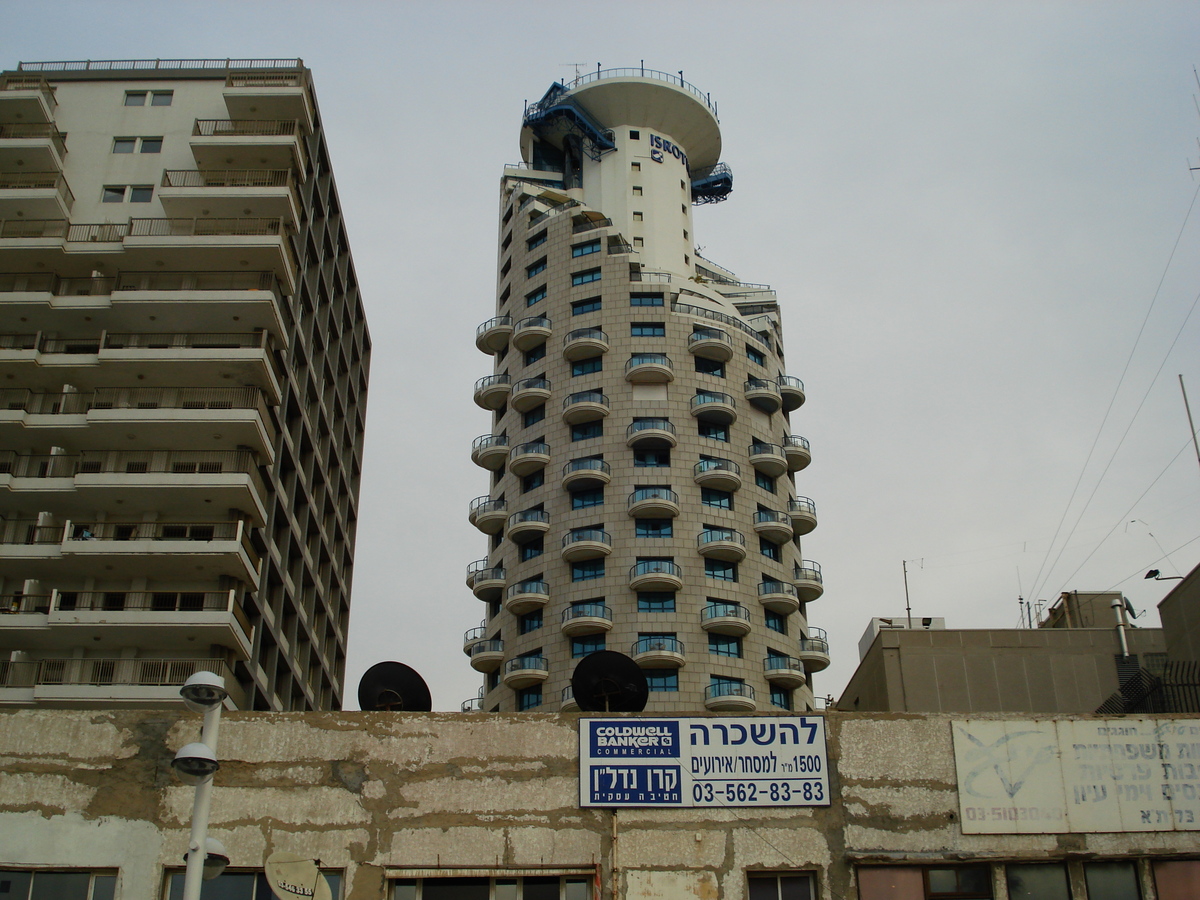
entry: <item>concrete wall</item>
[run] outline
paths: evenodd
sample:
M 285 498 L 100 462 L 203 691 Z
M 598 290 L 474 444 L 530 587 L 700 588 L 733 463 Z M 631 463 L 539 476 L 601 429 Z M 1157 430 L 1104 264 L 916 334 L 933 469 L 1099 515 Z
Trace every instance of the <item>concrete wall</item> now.
M 1191 571 L 1158 605 L 1162 625 L 1166 638 L 1168 656 L 1173 661 L 1189 661 L 1200 662 L 1200 565 Z

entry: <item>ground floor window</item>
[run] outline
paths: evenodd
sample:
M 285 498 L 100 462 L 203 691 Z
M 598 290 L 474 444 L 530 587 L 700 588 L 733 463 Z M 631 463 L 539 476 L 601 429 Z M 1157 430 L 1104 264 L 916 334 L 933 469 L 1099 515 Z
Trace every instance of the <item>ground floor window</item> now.
M 0 869 L 0 896 L 7 900 L 89 900 L 114 900 L 117 874 L 98 874 L 88 871 L 33 871 L 10 869 Z
M 457 877 L 398 879 L 391 882 L 392 890 L 389 900 L 592 900 L 593 876 L 575 875 L 528 875 L 515 877 Z
M 1010 900 L 1071 900 L 1068 874 L 1066 865 L 1061 863 L 1047 863 L 1045 864 L 1010 864 L 1005 867 L 1006 881 Z
M 748 873 L 748 900 L 813 900 L 815 896 L 812 874 L 806 873 Z
M 275 896 L 270 887 L 269 881 L 263 872 L 226 871 L 213 880 L 203 882 L 201 888 L 201 900 L 275 900 Z M 185 876 L 185 871 L 172 871 L 168 876 L 167 900 L 182 900 L 183 896 Z M 322 873 L 329 884 L 334 900 L 342 897 L 342 876 L 340 871 L 321 869 Z

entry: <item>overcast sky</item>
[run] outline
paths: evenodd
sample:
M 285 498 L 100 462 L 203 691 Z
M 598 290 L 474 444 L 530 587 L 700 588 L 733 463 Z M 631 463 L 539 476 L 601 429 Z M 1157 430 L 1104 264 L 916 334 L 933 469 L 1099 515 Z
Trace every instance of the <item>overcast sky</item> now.
M 1200 4 L 1193 2 L 682 3 L 614 0 L 604 3 L 0 2 L 0 68 L 22 60 L 298 56 L 312 69 L 374 345 L 346 691 L 352 708 L 361 671 L 383 658 L 409 662 L 430 682 L 436 709 L 457 709 L 481 684 L 461 651 L 461 637 L 485 611 L 463 584 L 465 564 L 486 554 L 485 538 L 467 523 L 468 501 L 488 489 L 486 474 L 469 461 L 470 442 L 490 421 L 471 401 L 472 383 L 492 367 L 473 345 L 474 327 L 493 313 L 498 186 L 503 163 L 517 161 L 521 108 L 574 70 L 636 65 L 678 72 L 717 102 L 735 187 L 729 201 L 697 210 L 694 231 L 705 256 L 779 292 L 790 373 L 805 380 L 808 401 L 791 422 L 813 445 L 813 464 L 797 478 L 797 490 L 817 501 L 820 524 L 803 549 L 824 567 L 826 594 L 809 607 L 810 622 L 829 631 L 833 664 L 814 684 L 817 695 L 839 694 L 857 662 L 857 642 L 870 616 L 904 614 L 904 560 L 914 615 L 944 616 L 949 627 L 1011 627 L 1019 621 L 1018 598 L 1052 600 L 1063 590 L 1123 590 L 1151 627 L 1169 583 L 1143 580 L 1148 568 L 1181 575 L 1200 561 L 1200 466 L 1191 447 L 1178 378 L 1181 372 L 1200 414 L 1200 208 L 1195 210 L 1198 118 L 1193 65 L 1200 61 Z

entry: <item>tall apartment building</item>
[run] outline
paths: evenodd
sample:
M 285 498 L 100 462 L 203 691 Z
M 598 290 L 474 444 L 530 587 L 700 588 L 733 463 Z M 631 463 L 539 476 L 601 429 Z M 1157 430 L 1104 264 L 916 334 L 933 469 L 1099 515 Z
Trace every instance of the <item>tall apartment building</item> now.
M 177 686 L 199 668 L 225 675 L 236 708 L 267 710 L 337 709 L 341 707 L 370 343 L 309 71 L 297 60 L 155 60 L 26 63 L 0 76 L 0 642 L 0 704 L 90 706 L 177 703 Z
M 821 568 L 801 554 L 800 539 L 818 524 L 813 501 L 796 493 L 794 475 L 810 463 L 809 444 L 793 431 L 789 416 L 805 402 L 804 385 L 786 372 L 777 299 L 768 285 L 746 283 L 695 251 L 692 206 L 724 199 L 733 185 L 730 169 L 720 161 L 721 137 L 717 113 L 708 96 L 673 74 L 636 69 L 601 71 L 552 88 L 523 118 L 520 165 L 506 167 L 501 184 L 496 315 L 478 326 L 476 346 L 494 359 L 494 371 L 475 384 L 474 401 L 493 415 L 490 431 L 473 442 L 472 459 L 491 474 L 490 491 L 471 503 L 470 519 L 490 540 L 487 556 L 468 566 L 467 583 L 487 611 L 483 623 L 465 634 L 464 651 L 486 680 L 479 697 L 463 704 L 465 710 L 575 710 L 569 681 L 578 659 L 601 648 L 630 654 L 648 676 L 651 711 L 810 709 L 812 674 L 830 663 L 824 634 L 808 623 L 807 604 L 822 595 Z

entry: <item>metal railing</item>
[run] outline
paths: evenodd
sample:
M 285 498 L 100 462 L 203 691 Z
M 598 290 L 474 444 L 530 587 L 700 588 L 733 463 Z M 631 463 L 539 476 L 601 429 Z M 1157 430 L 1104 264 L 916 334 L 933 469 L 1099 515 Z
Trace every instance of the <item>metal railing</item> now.
M 523 455 L 544 455 L 548 456 L 550 453 L 550 447 L 548 443 L 536 441 L 516 445 L 511 449 L 510 456 L 510 460 Z
M 283 236 L 288 228 L 281 217 L 230 217 L 220 218 L 195 217 L 191 218 L 131 218 L 129 224 L 129 237 L 222 236 Z
M 0 335 L 0 349 L 13 349 L 36 350 L 42 353 L 67 354 L 95 354 L 104 349 L 132 350 L 139 349 L 269 349 L 271 337 L 265 332 L 229 333 L 124 333 L 103 332 L 97 337 L 46 337 L 39 335 Z
M 804 437 L 797 435 L 785 435 L 782 440 L 783 446 L 786 448 L 791 447 L 796 448 L 800 448 L 806 451 L 811 451 L 810 442 Z
M 202 410 L 257 409 L 262 403 L 262 390 L 254 387 L 237 388 L 103 388 L 90 391 L 68 392 L 35 392 L 22 389 L 0 389 L 0 410 L 21 411 L 31 414 L 85 414 L 94 410 L 112 410 L 185 409 Z
M 464 633 L 463 643 L 466 644 L 483 638 L 487 631 L 487 627 L 485 623 L 483 625 L 470 629 Z
M 506 315 L 491 318 L 478 326 L 476 332 L 478 338 L 487 332 L 497 328 L 506 327 L 512 328 L 513 322 L 513 317 Z
M 785 582 L 770 580 L 759 582 L 757 590 L 759 596 L 778 594 L 783 594 L 794 597 L 798 595 L 795 585 L 789 582 Z
M 463 701 L 460 705 L 460 712 L 466 713 L 473 712 L 483 712 L 483 697 L 477 697 Z
M 652 638 L 641 638 L 633 643 L 631 649 L 631 655 L 635 656 L 641 654 L 651 652 L 668 652 L 682 655 L 685 650 L 685 644 L 676 638 L 654 637 Z
M 303 62 L 300 58 L 286 59 L 244 59 L 227 58 L 223 59 L 185 59 L 56 61 L 20 62 L 17 71 L 28 72 L 84 71 L 126 71 L 194 69 L 198 70 L 219 69 L 303 69 Z
M 767 391 L 775 395 L 779 395 L 780 389 L 778 382 L 759 378 L 748 378 L 743 385 L 746 392 L 755 391 Z
M 506 512 L 507 508 L 507 503 L 505 499 L 492 499 L 489 495 L 484 495 L 471 500 L 469 508 L 469 512 L 474 515 L 497 512 Z
M 629 276 L 631 282 L 670 284 L 673 279 L 671 273 L 640 269 L 631 264 Z M 674 301 L 672 305 L 674 308 Z
M 228 170 L 164 170 L 161 183 L 162 187 L 174 188 L 201 187 L 294 187 L 294 177 L 291 169 L 230 169 Z
M 783 670 L 795 670 L 800 672 L 804 672 L 803 662 L 799 659 L 795 657 L 784 655 L 769 655 L 763 659 L 763 667 L 765 672 L 775 672 Z
M 562 471 L 564 476 L 573 472 L 586 471 L 592 471 L 601 472 L 605 474 L 611 474 L 611 466 L 605 461 L 601 459 L 578 459 L 567 462 L 564 466 Z
M 728 603 L 719 603 L 706 606 L 701 613 L 701 622 L 722 618 L 735 618 L 750 622 L 750 614 L 746 608 L 736 604 Z
M 673 312 L 702 317 L 729 325 L 740 330 L 745 334 L 764 346 L 769 350 L 771 346 L 770 342 L 746 323 L 736 317 L 714 310 L 685 303 L 674 299 L 670 304 Z
M 510 527 L 522 524 L 535 523 L 549 525 L 550 519 L 549 513 L 543 510 L 524 510 L 513 513 L 509 516 L 508 523 Z
M 798 647 L 801 652 L 817 653 L 821 654 L 828 655 L 829 651 L 829 646 L 827 640 L 820 638 L 802 638 L 798 640 Z
M 218 591 L 70 591 L 54 590 L 52 609 L 56 611 L 128 611 L 132 612 L 141 611 L 179 613 L 210 611 L 233 611 L 236 607 L 236 590 Z M 245 629 L 249 635 L 248 620 Z
M 487 434 L 476 437 L 472 443 L 472 453 L 493 447 L 507 447 L 509 444 L 509 435 L 502 435 Z
M 226 137 L 231 136 L 262 136 L 299 137 L 303 134 L 298 120 L 211 119 L 195 119 L 192 135 L 199 136 Z
M 573 234 L 578 234 L 613 225 L 611 218 L 606 218 L 594 219 L 588 218 L 583 221 L 574 222 L 572 230 Z
M 549 592 L 549 585 L 547 582 L 538 580 L 522 581 L 512 585 L 507 588 L 506 595 L 510 598 L 520 595 L 535 594 L 548 596 Z
M 742 683 L 721 682 L 723 683 L 711 684 L 705 688 L 705 699 L 708 700 L 723 697 L 742 697 L 754 701 L 755 695 L 754 688 L 750 685 Z
M 689 350 L 694 344 L 705 341 L 718 341 L 728 345 L 732 345 L 732 340 L 728 333 L 720 329 L 712 328 L 694 328 L 692 333 L 688 339 Z
M 802 562 L 794 566 L 794 579 L 799 580 L 808 580 L 823 583 L 822 574 L 820 565 L 816 562 L 811 560 L 802 560 Z
M 552 325 L 550 318 L 539 316 L 522 318 L 514 324 L 514 333 L 530 328 L 539 328 L 550 329 Z
M 790 517 L 788 513 L 783 511 L 769 510 L 760 510 L 755 512 L 753 519 L 755 525 L 762 524 L 775 523 L 784 525 L 790 527 Z
M 816 512 L 815 502 L 811 499 L 806 497 L 798 497 L 788 501 L 788 512 L 793 513 L 808 514 L 816 517 Z
M 633 491 L 629 496 L 627 503 L 627 507 L 631 507 L 637 503 L 647 500 L 660 500 L 678 504 L 678 495 L 674 490 L 667 488 L 640 488 Z
M 543 656 L 534 656 L 524 657 L 513 658 L 505 663 L 505 672 L 508 673 L 517 671 L 536 670 L 548 670 L 548 664 L 547 659 Z
M 59 544 L 64 540 L 65 525 L 41 525 L 37 519 L 14 518 L 0 521 L 0 545 L 44 545 Z
M 710 404 L 718 404 L 730 406 L 736 406 L 734 399 L 728 394 L 721 392 L 704 391 L 696 393 L 691 399 L 690 405 L 693 410 Z
M 628 572 L 631 579 L 645 575 L 656 574 L 663 574 L 682 578 L 682 570 L 680 566 L 673 562 L 661 560 L 644 560 L 634 564 Z
M 719 528 L 721 529 L 707 529 L 699 533 L 697 539 L 697 546 L 700 547 L 713 543 L 726 542 L 744 545 L 746 540 L 741 533 L 733 529 Z
M 0 140 L 40 139 L 45 138 L 50 140 L 55 146 L 60 156 L 66 153 L 66 133 L 61 131 L 53 124 L 30 123 L 13 124 L 0 124 Z
M 627 373 L 640 366 L 647 365 L 663 366 L 669 369 L 674 368 L 670 358 L 664 354 L 656 353 L 636 353 L 631 356 L 625 367 L 625 372 Z
M 564 344 L 568 344 L 574 341 L 581 340 L 594 340 L 608 343 L 608 335 L 602 329 L 594 327 L 586 327 L 573 330 L 566 335 L 564 339 Z
M 725 471 L 736 475 L 740 475 L 740 466 L 736 463 L 730 460 L 722 459 L 708 459 L 697 462 L 693 468 L 694 475 L 702 474 L 714 471 Z
M 11 189 L 54 189 L 64 201 L 68 209 L 73 205 L 75 198 L 66 181 L 65 177 L 60 173 L 25 172 L 27 173 L 0 173 L 0 190 Z
M 44 594 L 6 593 L 0 595 L 0 615 L 9 614 L 48 614 L 51 604 L 51 594 Z
M 562 611 L 561 620 L 563 624 L 578 618 L 598 618 L 612 620 L 612 611 L 607 605 L 600 603 L 583 603 L 570 606 Z
M 711 100 L 710 94 L 700 91 L 697 87 L 682 79 L 682 75 L 639 67 L 637 68 L 619 68 L 599 70 L 597 72 L 578 75 L 572 80 L 563 85 L 569 92 L 588 83 L 606 78 L 619 78 L 640 77 L 663 81 L 679 87 L 695 96 L 712 114 L 717 119 L 717 106 Z
M 547 391 L 551 390 L 551 382 L 547 379 L 539 377 L 521 379 L 513 383 L 512 389 L 514 394 L 520 391 L 529 390 L 543 390 Z
M 497 385 L 511 385 L 511 377 L 507 374 L 498 374 L 483 377 L 477 380 L 474 386 L 474 391 L 478 392 L 484 389 Z
M 155 522 L 120 523 L 116 522 L 69 522 L 65 541 L 110 541 L 119 542 L 142 541 L 229 541 L 238 539 L 245 524 L 240 520 L 235 521 L 195 523 Z
M 48 685 L 108 686 L 113 685 L 159 687 L 181 686 L 195 672 L 208 671 L 224 677 L 227 686 L 236 689 L 237 683 L 229 666 L 223 658 L 195 659 L 148 659 L 72 658 L 68 659 L 46 659 L 27 661 L 0 661 L 0 687 L 30 687 Z
M 487 559 L 475 560 L 468 565 L 466 572 L 468 578 L 474 581 L 483 580 L 506 580 L 506 569 L 502 566 L 492 566 Z
M 571 531 L 564 535 L 561 542 L 561 546 L 565 548 L 576 543 L 585 542 L 596 542 L 611 546 L 612 540 L 608 532 L 600 529 L 583 529 L 576 531 Z
M 627 438 L 644 431 L 652 430 L 657 431 L 664 431 L 673 435 L 677 434 L 675 427 L 668 419 L 652 418 L 648 418 L 631 423 L 626 430 L 626 434 Z
M 592 390 L 573 393 L 564 398 L 563 405 L 564 410 L 573 405 L 584 403 L 593 403 L 600 404 L 606 407 L 610 406 L 608 396 L 599 391 Z
M 781 445 L 765 442 L 756 441 L 749 445 L 748 452 L 749 456 L 760 456 L 767 455 L 781 457 L 785 454 Z
M 0 451 L 0 473 L 19 478 L 63 478 L 94 474 L 192 474 L 209 475 L 234 473 L 254 475 L 257 483 L 258 468 L 253 451 L 88 451 L 72 454 L 23 454 L 12 451 Z
M 303 75 L 298 74 L 238 73 L 230 73 L 226 80 L 226 87 L 238 88 L 243 87 L 304 87 Z
M 473 657 L 485 653 L 503 653 L 504 647 L 504 641 L 500 639 L 490 639 L 488 640 L 481 640 L 474 644 L 470 649 L 470 656 Z
M 54 95 L 55 89 L 44 77 L 32 76 L 6 75 L 0 78 L 0 91 L 40 91 L 46 94 L 52 109 L 57 103 Z M 20 64 L 18 68 L 21 69 L 28 64 Z
M 797 377 L 785 375 L 778 375 L 777 382 L 781 389 L 789 389 L 798 390 L 803 393 L 805 389 L 802 381 Z
M 277 276 L 269 271 L 246 272 L 122 272 L 116 278 L 115 291 L 215 291 L 248 290 L 273 291 L 278 298 L 283 296 Z

